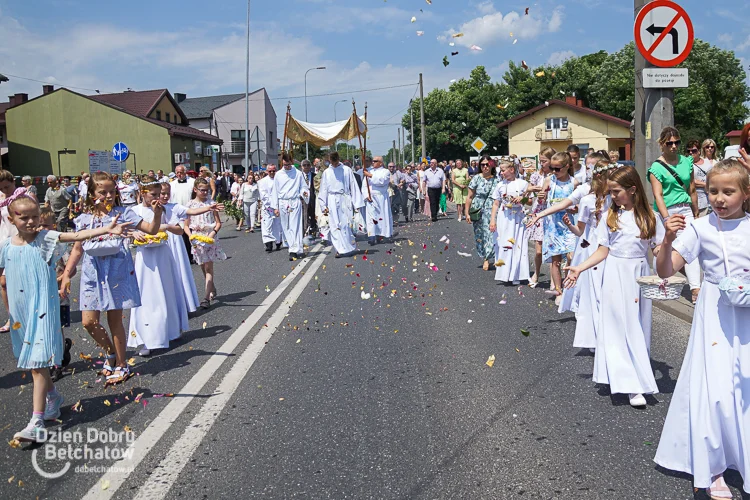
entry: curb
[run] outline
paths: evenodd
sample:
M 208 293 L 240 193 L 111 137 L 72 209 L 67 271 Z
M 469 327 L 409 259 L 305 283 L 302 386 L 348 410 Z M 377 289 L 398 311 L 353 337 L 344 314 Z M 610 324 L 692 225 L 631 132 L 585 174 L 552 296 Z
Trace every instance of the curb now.
M 691 323 L 693 318 L 694 310 L 695 309 L 692 303 L 683 297 L 677 300 L 659 301 L 652 301 L 653 306 L 686 322 Z

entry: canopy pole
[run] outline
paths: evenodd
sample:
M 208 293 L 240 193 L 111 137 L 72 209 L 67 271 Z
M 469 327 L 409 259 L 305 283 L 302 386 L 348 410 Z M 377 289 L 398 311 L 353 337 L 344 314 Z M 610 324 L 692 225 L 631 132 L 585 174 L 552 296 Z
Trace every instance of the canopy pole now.
M 286 151 L 287 131 L 289 123 L 291 113 L 290 112 L 291 103 L 288 102 L 285 120 L 285 123 L 283 139 L 281 145 L 281 153 L 278 159 L 278 166 L 279 170 L 282 166 L 283 161 L 282 158 L 283 155 Z
M 364 147 L 363 144 L 362 135 L 359 129 L 359 118 L 356 109 L 356 104 L 352 99 L 353 111 L 355 121 L 357 128 L 357 134 L 359 142 L 361 153 L 361 158 L 363 169 L 366 163 L 365 159 L 366 147 L 366 137 L 367 127 L 366 123 L 367 117 L 367 102 L 365 105 L 365 132 Z M 372 202 L 372 198 L 371 191 L 368 178 L 366 175 L 363 175 L 367 188 L 368 195 L 368 199 Z

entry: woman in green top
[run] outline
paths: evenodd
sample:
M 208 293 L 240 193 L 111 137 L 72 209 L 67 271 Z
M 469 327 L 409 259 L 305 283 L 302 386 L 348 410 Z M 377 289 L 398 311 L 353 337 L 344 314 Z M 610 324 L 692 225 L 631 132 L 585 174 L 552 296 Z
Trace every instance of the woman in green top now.
M 468 171 L 465 167 L 461 159 L 456 160 L 455 167 L 451 173 L 453 188 L 453 202 L 457 204 L 458 221 L 461 222 L 464 209 L 464 204 L 468 194 L 469 176 Z
M 651 166 L 648 171 L 648 179 L 651 184 L 654 197 L 654 208 L 660 215 L 664 222 L 670 215 L 679 214 L 685 217 L 685 222 L 689 225 L 698 215 L 698 199 L 693 174 L 693 158 L 679 155 L 678 150 L 681 142 L 679 132 L 673 127 L 665 127 L 661 132 L 659 142 L 663 154 Z M 684 267 L 691 288 L 693 304 L 697 301 L 698 294 L 700 290 L 700 265 L 697 259 Z

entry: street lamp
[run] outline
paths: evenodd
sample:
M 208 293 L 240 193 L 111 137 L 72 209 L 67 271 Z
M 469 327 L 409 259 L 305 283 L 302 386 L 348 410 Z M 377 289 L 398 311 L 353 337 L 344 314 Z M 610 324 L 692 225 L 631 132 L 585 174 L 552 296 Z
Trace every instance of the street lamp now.
M 337 121 L 336 106 L 338 103 L 347 102 L 348 102 L 348 100 L 344 99 L 334 103 L 334 119 L 335 123 Z M 334 150 L 337 151 L 337 146 L 338 140 L 337 140 L 334 145 Z M 347 148 L 348 150 L 348 145 Z
M 305 104 L 305 121 L 307 122 L 308 118 L 307 109 L 307 101 L 306 84 L 306 80 L 307 74 L 309 71 L 316 70 L 324 70 L 327 68 L 325 67 L 317 67 L 315 68 L 311 68 L 306 71 L 304 77 L 304 82 Z M 308 143 L 306 140 L 306 159 L 309 160 L 309 150 Z

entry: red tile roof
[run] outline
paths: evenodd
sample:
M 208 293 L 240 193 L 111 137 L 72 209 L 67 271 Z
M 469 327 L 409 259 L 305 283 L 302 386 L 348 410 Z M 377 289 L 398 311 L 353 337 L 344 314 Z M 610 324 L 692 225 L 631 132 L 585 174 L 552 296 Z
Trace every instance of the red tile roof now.
M 497 125 L 499 127 L 504 127 L 509 125 L 514 122 L 531 115 L 549 106 L 558 105 L 586 114 L 629 128 L 630 126 L 630 122 L 589 108 L 571 104 L 561 100 L 553 99 L 546 101 L 550 104 L 544 103 L 525 112 L 517 115 Z
M 0 124 L 6 123 L 5 122 L 5 111 L 9 108 L 10 104 L 9 102 L 2 102 L 4 103 L 0 103 Z
M 118 107 L 138 115 L 147 117 L 160 101 L 167 91 L 166 89 L 156 89 L 158 90 L 138 91 L 126 91 L 121 93 L 94 95 L 89 96 L 91 99 Z

